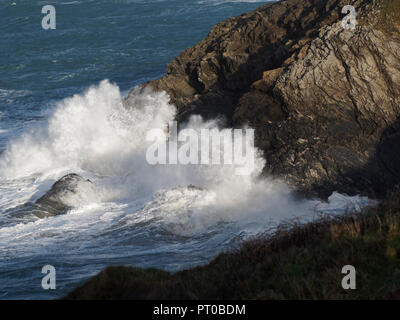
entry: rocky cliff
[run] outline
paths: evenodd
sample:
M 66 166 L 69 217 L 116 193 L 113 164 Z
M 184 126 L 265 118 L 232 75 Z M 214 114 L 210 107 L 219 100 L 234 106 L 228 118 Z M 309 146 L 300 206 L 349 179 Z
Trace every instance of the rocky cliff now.
M 247 123 L 256 130 L 256 144 L 264 153 L 267 162 L 264 173 L 283 179 L 298 190 L 310 195 L 326 196 L 335 190 L 351 194 L 359 193 L 380 197 L 400 181 L 400 0 L 285 0 L 265 5 L 254 11 L 225 21 L 213 27 L 207 38 L 191 48 L 184 51 L 167 66 L 167 76 L 146 84 L 156 90 L 165 90 L 178 109 L 178 121 L 185 121 L 190 115 L 199 114 L 206 118 L 225 117 L 229 126 L 239 127 Z M 355 30 L 345 29 L 342 24 L 342 8 L 346 5 L 353 5 L 356 9 L 357 26 Z

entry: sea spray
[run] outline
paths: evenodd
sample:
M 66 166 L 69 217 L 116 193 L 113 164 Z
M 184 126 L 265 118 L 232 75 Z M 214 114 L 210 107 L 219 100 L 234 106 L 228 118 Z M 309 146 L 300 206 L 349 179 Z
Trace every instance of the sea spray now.
M 55 105 L 45 125 L 30 128 L 18 138 L 10 142 L 0 158 L 0 223 L 0 260 L 10 269 L 16 268 L 19 263 L 34 256 L 36 261 L 44 260 L 45 264 L 72 263 L 75 271 L 86 275 L 106 265 L 115 263 L 177 270 L 206 262 L 221 251 L 249 236 L 265 230 L 285 219 L 296 217 L 310 218 L 324 205 L 323 209 L 335 213 L 344 212 L 350 203 L 365 204 L 368 200 L 357 197 L 352 198 L 334 194 L 330 205 L 319 201 L 295 201 L 289 187 L 270 178 L 260 176 L 265 162 L 259 150 L 255 149 L 254 173 L 246 176 L 236 175 L 234 165 L 150 165 L 146 160 L 147 143 L 145 137 L 151 128 L 163 128 L 174 119 L 176 112 L 166 93 L 135 89 L 129 105 L 125 104 L 118 87 L 106 80 L 82 93 L 63 100 Z M 36 200 L 46 193 L 55 181 L 69 173 L 76 173 L 93 182 L 89 190 L 82 189 L 64 201 L 73 207 L 64 215 L 39 219 L 28 213 L 24 218 L 13 216 L 13 208 Z M 183 127 L 195 130 L 221 128 L 219 120 L 205 121 L 199 117 L 194 117 Z
M 253 175 L 245 176 L 235 175 L 235 166 L 225 165 L 150 165 L 146 159 L 146 152 L 152 142 L 146 142 L 145 138 L 150 129 L 165 128 L 175 118 L 176 108 L 170 104 L 167 93 L 136 89 L 131 96 L 129 107 L 124 104 L 118 87 L 105 79 L 97 86 L 91 87 L 82 94 L 77 94 L 58 103 L 48 121 L 47 126 L 33 128 L 9 144 L 5 152 L 0 159 L 0 176 L 4 181 L 33 178 L 38 190 L 45 181 L 56 180 L 64 173 L 76 172 L 94 181 L 96 192 L 92 190 L 85 195 L 79 195 L 67 202 L 78 206 L 108 202 L 125 203 L 153 197 L 146 207 L 154 201 L 159 203 L 161 193 L 166 203 L 157 214 L 170 226 L 173 219 L 179 221 L 179 230 L 185 233 L 207 227 L 220 221 L 233 222 L 242 220 L 256 223 L 277 220 L 310 214 L 309 202 L 297 202 L 292 199 L 290 189 L 283 184 L 268 178 L 259 178 L 265 163 L 259 150 L 253 150 L 256 157 Z M 190 128 L 199 132 L 203 129 L 221 128 L 220 123 L 216 120 L 204 121 L 197 115 L 191 118 L 184 128 Z M 198 190 L 187 189 L 188 185 L 199 186 Z M 176 195 L 187 200 L 179 202 L 175 199 Z M 151 210 L 143 210 L 143 213 L 150 214 Z

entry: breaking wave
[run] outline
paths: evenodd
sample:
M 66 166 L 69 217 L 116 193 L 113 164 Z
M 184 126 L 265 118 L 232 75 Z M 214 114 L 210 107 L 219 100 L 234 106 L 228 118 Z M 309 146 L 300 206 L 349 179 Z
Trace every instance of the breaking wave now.
M 57 103 L 45 125 L 33 127 L 11 142 L 0 156 L 0 247 L 0 259 L 17 262 L 23 257 L 44 256 L 47 263 L 54 264 L 69 258 L 81 267 L 93 263 L 99 267 L 116 262 L 176 270 L 205 262 L 239 239 L 260 232 L 284 219 L 296 217 L 310 218 L 318 211 L 341 213 L 350 206 L 357 207 L 367 204 L 368 199 L 333 194 L 328 203 L 316 200 L 295 201 L 288 186 L 268 178 L 259 178 L 265 162 L 257 149 L 253 175 L 243 176 L 236 175 L 234 166 L 164 165 L 149 165 L 146 160 L 146 133 L 153 128 L 164 128 L 175 116 L 176 110 L 165 93 L 136 89 L 128 105 L 115 85 L 104 79 L 99 85 Z M 15 215 L 13 208 L 35 201 L 47 191 L 53 183 L 64 175 L 73 172 L 93 181 L 93 185 L 66 200 L 73 208 L 65 215 L 39 219 L 33 215 Z M 219 127 L 218 121 L 204 121 L 199 117 L 193 117 L 186 126 L 196 130 Z

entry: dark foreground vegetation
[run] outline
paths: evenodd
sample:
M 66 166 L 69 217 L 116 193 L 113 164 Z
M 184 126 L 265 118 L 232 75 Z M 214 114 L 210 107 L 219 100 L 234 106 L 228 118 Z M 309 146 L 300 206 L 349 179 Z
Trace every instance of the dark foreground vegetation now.
M 283 224 L 274 231 L 243 243 L 237 250 L 220 255 L 208 265 L 172 274 L 161 270 L 126 267 L 109 267 L 64 298 L 71 299 L 393 299 L 400 298 L 400 193 L 398 188 L 388 199 L 376 206 L 364 209 L 362 213 L 349 213 L 342 216 L 322 217 L 313 222 L 303 225 L 292 223 Z M 344 276 L 341 272 L 344 265 L 353 265 L 357 272 L 357 290 L 344 290 L 340 284 Z

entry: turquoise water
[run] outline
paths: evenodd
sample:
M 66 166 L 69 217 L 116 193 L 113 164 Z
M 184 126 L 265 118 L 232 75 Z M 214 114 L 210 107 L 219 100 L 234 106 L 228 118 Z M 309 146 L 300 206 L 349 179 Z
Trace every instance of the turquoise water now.
M 32 147 L 38 155 L 52 140 L 39 135 L 37 131 L 47 127 L 56 107 L 58 102 L 106 79 L 120 88 L 123 94 L 139 83 L 162 76 L 168 63 L 183 50 L 205 37 L 211 26 L 224 19 L 256 8 L 266 1 L 180 0 L 118 0 L 74 1 L 62 0 L 50 1 L 56 8 L 57 29 L 45 31 L 41 27 L 41 7 L 50 3 L 46 1 L 24 0 L 0 0 L 0 152 L 17 147 L 20 156 L 14 158 L 8 154 L 2 156 L 3 165 L 0 177 L 0 299 L 49 299 L 59 297 L 107 265 L 124 264 L 148 267 L 160 267 L 172 271 L 207 262 L 241 235 L 241 228 L 227 229 L 226 236 L 221 236 L 218 222 L 201 235 L 190 236 L 159 229 L 157 224 L 138 223 L 133 231 L 130 224 L 125 222 L 127 212 L 133 212 L 144 205 L 122 197 L 114 202 L 109 201 L 100 209 L 86 208 L 85 216 L 73 215 L 69 218 L 38 221 L 31 217 L 20 220 L 9 214 L 13 207 L 36 199 L 46 191 L 55 180 L 71 169 L 37 170 L 46 161 L 46 157 L 36 159 Z M 41 267 L 46 264 L 53 264 L 57 270 L 57 290 L 47 292 L 41 288 Z M 104 181 L 98 172 L 73 167 L 75 171 L 83 172 L 92 179 Z M 36 138 L 25 144 L 13 143 L 22 135 Z M 90 229 L 94 219 L 113 222 Z M 17 167 L 15 175 L 5 177 L 4 172 L 12 166 Z M 32 172 L 16 178 L 29 164 Z M 159 200 L 145 196 L 144 203 Z M 167 198 L 183 197 L 179 194 L 167 194 Z M 188 199 L 194 195 L 183 190 Z M 110 212 L 116 215 L 108 218 Z

